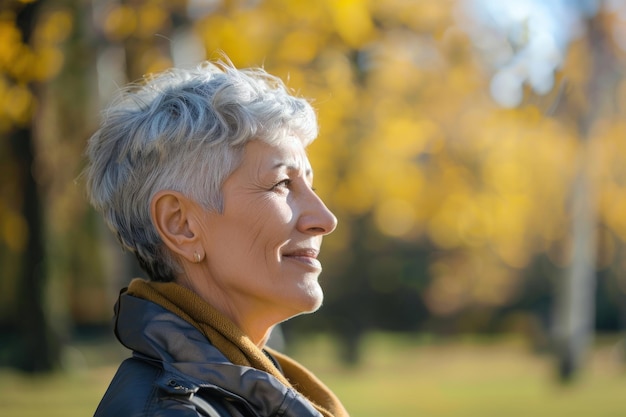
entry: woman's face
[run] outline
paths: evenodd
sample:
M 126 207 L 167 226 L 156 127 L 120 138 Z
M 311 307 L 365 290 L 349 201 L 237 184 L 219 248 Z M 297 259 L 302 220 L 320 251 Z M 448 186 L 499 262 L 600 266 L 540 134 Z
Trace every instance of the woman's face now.
M 246 144 L 241 165 L 228 177 L 223 186 L 224 209 L 222 213 L 206 212 L 203 227 L 203 244 L 207 255 L 204 261 L 212 282 L 230 313 L 241 320 L 250 315 L 261 315 L 266 320 L 278 322 L 301 313 L 314 311 L 321 305 L 323 294 L 317 280 L 322 268 L 317 258 L 323 237 L 335 229 L 337 220 L 312 189 L 312 172 L 304 147 L 297 138 L 287 137 L 275 146 L 257 140 Z

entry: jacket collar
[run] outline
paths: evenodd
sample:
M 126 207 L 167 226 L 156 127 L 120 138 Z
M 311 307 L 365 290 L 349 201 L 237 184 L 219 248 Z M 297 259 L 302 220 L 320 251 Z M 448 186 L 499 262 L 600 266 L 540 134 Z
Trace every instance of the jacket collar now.
M 115 307 L 115 333 L 120 343 L 134 352 L 136 356 L 159 362 L 168 375 L 166 379 L 158 383 L 164 386 L 170 384 L 172 379 L 191 390 L 207 389 L 218 390 L 225 396 L 244 401 L 260 415 L 309 416 L 320 416 L 319 412 L 313 408 L 307 400 L 294 390 L 287 387 L 270 374 L 256 369 L 232 364 L 222 353 L 215 348 L 205 336 L 189 323 L 167 310 L 152 302 L 122 293 Z

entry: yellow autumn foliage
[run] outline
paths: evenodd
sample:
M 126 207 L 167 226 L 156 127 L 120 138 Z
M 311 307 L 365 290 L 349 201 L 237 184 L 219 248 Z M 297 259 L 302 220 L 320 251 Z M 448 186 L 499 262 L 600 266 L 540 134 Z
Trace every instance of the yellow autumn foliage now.
M 0 132 L 7 131 L 12 128 L 25 126 L 29 123 L 36 108 L 36 101 L 30 89 L 29 84 L 48 81 L 56 76 L 62 69 L 64 57 L 61 47 L 71 32 L 72 24 L 69 12 L 59 9 L 43 15 L 40 19 L 40 24 L 36 26 L 30 43 L 24 43 L 22 34 L 17 26 L 15 11 L 4 11 L 0 13 L 0 75 Z
M 299 95 L 310 97 L 319 117 L 320 137 L 308 150 L 315 169 L 315 187 L 340 218 L 340 227 L 328 241 L 334 254 L 348 253 L 362 219 L 384 236 L 418 245 L 429 245 L 441 254 L 430 262 L 431 285 L 426 291 L 427 304 L 436 314 L 449 314 L 473 303 L 495 306 L 505 303 L 536 256 L 544 254 L 560 267 L 568 261 L 562 252 L 569 233 L 569 216 L 566 208 L 577 169 L 590 148 L 593 186 L 597 194 L 598 221 L 602 244 L 601 265 L 611 265 L 617 246 L 626 241 L 626 125 L 623 121 L 626 109 L 626 80 L 620 80 L 614 92 L 614 113 L 600 114 L 584 139 L 574 123 L 587 107 L 586 86 L 590 79 L 592 51 L 582 41 L 572 44 L 557 80 L 566 86 L 566 100 L 579 114 L 547 114 L 549 108 L 561 99 L 557 93 L 537 98 L 526 92 L 526 101 L 517 109 L 499 110 L 489 96 L 489 74 L 475 57 L 472 44 L 454 16 L 459 12 L 455 1 L 375 0 L 270 0 L 256 1 L 233 0 L 214 3 L 206 15 L 188 17 L 192 32 L 204 48 L 205 58 L 218 58 L 223 50 L 237 67 L 260 66 L 281 77 Z M 0 132 L 28 122 L 37 104 L 28 89 L 29 83 L 47 81 L 63 69 L 65 58 L 60 46 L 76 28 L 70 13 L 61 9 L 42 16 L 31 44 L 23 44 L 12 13 L 3 11 L 0 15 Z M 172 66 L 173 58 L 154 41 L 176 35 L 174 12 L 182 15 L 187 4 L 183 1 L 143 0 L 131 2 L 110 2 L 94 20 L 107 42 L 116 45 L 140 44 L 132 62 L 145 74 Z M 2 222 L 2 239 L 20 234 L 19 220 L 14 230 Z M 378 288 L 388 288 L 383 282 L 376 282 Z M 18 249 L 18 237 L 11 244 Z

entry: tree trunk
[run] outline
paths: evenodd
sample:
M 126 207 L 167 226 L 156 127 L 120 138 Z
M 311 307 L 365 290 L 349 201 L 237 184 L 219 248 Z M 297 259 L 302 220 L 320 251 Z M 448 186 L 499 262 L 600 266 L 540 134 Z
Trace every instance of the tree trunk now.
M 34 175 L 35 152 L 32 126 L 15 129 L 11 137 L 11 143 L 19 172 L 17 176 L 22 185 L 23 196 L 22 207 L 22 214 L 28 225 L 27 239 L 22 260 L 21 277 L 18 284 L 18 308 L 16 320 L 19 326 L 20 343 L 14 363 L 20 369 L 30 372 L 44 372 L 53 369 L 58 362 L 59 351 L 50 329 L 44 307 L 46 305 L 45 298 L 46 279 L 44 225 L 42 212 L 40 190 Z M 39 1 L 23 6 L 17 14 L 17 24 L 22 34 L 23 42 L 28 44 L 36 23 L 37 13 L 43 2 Z M 30 86 L 34 96 L 34 87 Z
M 571 252 L 572 260 L 570 268 L 557 292 L 557 354 L 559 379 L 564 382 L 571 381 L 582 366 L 588 349 L 593 339 L 596 276 L 595 271 L 595 256 L 596 240 L 595 236 L 596 214 L 588 172 L 583 164 L 573 186 L 572 199 L 572 247 Z
M 20 343 L 15 363 L 18 368 L 30 372 L 45 372 L 53 369 L 58 362 L 59 352 L 49 327 L 47 317 L 44 310 L 46 278 L 44 232 L 43 217 L 41 211 L 41 200 L 37 183 L 33 175 L 34 154 L 33 149 L 33 136 L 31 128 L 25 128 L 17 131 L 13 134 L 12 141 L 15 157 L 18 162 L 19 176 L 22 182 L 23 198 L 23 204 L 22 213 L 28 225 L 27 241 L 22 261 L 21 278 L 18 285 L 18 316 L 16 321 L 19 325 Z
M 595 269 L 597 220 L 596 195 L 592 179 L 595 147 L 592 130 L 601 115 L 605 117 L 613 114 L 612 102 L 620 77 L 616 67 L 616 58 L 611 50 L 610 39 L 603 22 L 604 15 L 601 12 L 588 21 L 586 41 L 591 60 L 591 67 L 585 93 L 587 100 L 582 107 L 575 104 L 569 109 L 576 117 L 579 135 L 582 141 L 577 175 L 572 186 L 570 212 L 572 216 L 571 265 L 561 284 L 557 289 L 555 334 L 559 379 L 564 382 L 571 381 L 581 368 L 593 339 L 595 315 L 596 267 Z

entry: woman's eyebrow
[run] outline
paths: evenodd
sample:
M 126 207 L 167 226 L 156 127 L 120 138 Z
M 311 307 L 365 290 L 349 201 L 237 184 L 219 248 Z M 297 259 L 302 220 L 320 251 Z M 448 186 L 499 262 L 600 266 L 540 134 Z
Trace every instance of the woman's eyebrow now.
M 284 168 L 289 171 L 297 171 L 297 172 L 301 171 L 301 168 L 299 164 L 295 164 L 282 162 L 279 162 L 272 167 L 272 170 L 276 170 L 279 169 Z M 310 177 L 313 173 L 311 168 L 307 167 L 305 171 L 305 176 Z

